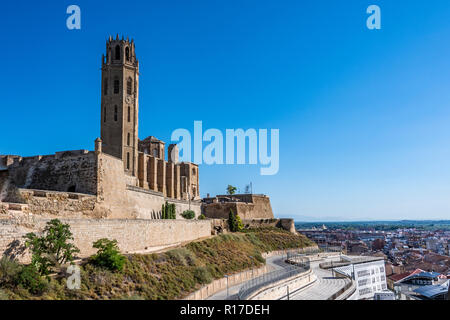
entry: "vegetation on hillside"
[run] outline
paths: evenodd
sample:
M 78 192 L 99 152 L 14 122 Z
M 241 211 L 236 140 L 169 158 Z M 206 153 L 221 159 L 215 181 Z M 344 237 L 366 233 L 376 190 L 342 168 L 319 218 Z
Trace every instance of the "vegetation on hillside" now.
M 304 247 L 314 244 L 303 235 L 297 235 L 276 228 L 247 229 L 243 232 L 216 236 L 209 239 L 190 243 L 182 247 L 162 253 L 152 254 L 134 254 L 126 256 L 124 260 L 118 258 L 121 268 L 109 268 L 98 264 L 98 259 L 86 259 L 81 265 L 81 288 L 77 290 L 71 290 L 66 287 L 66 280 L 67 276 L 64 271 L 50 279 L 40 278 L 37 290 L 30 290 L 27 283 L 20 283 L 20 271 L 27 268 L 5 258 L 0 265 L 0 299 L 175 299 L 183 297 L 215 279 L 221 278 L 225 275 L 240 271 L 249 268 L 262 266 L 265 262 L 262 253 L 275 250 Z M 114 243 L 104 241 L 97 246 L 116 255 Z M 28 276 L 27 280 L 37 279 Z

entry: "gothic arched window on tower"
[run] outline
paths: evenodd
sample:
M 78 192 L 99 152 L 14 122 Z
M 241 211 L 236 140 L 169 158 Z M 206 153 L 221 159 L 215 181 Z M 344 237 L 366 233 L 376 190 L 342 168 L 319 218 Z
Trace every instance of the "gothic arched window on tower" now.
M 114 108 L 114 121 L 117 121 L 118 119 L 118 108 L 116 105 Z
M 120 47 L 118 44 L 115 48 L 115 58 L 116 60 L 120 60 Z
M 127 81 L 127 94 L 130 95 L 132 94 L 132 80 L 130 76 Z
M 127 133 L 127 145 L 130 146 L 130 133 Z
M 130 61 L 130 54 L 129 47 L 126 47 L 125 52 L 126 56 L 126 60 L 129 61 Z
M 108 82 L 106 78 L 104 81 L 104 95 L 107 95 L 108 91 Z
M 131 169 L 130 168 L 130 155 L 128 151 L 127 153 L 127 170 Z
M 114 80 L 114 94 L 118 94 L 119 93 L 120 85 L 119 79 L 116 77 Z
M 128 115 L 127 119 L 128 117 L 128 122 L 130 122 L 131 116 L 130 118 L 131 113 L 131 109 L 128 105 Z

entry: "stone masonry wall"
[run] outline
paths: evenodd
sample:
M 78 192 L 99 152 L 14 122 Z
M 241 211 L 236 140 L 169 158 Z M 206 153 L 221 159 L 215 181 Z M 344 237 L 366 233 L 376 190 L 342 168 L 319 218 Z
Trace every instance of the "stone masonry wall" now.
M 80 216 L 78 217 L 88 216 L 93 217 L 93 212 L 96 202 L 96 196 L 90 195 L 73 193 L 50 191 L 23 189 L 18 189 L 18 194 L 22 203 L 26 204 L 27 212 L 37 215 L 65 217 L 69 217 Z
M 60 191 L 66 192 L 68 191 L 95 195 L 97 182 L 96 172 L 96 158 L 94 153 L 86 150 L 59 152 L 54 155 L 18 158 L 8 167 L 9 187 L 32 189 Z M 3 199 L 3 201 L 9 201 L 9 199 Z
M 116 239 L 120 248 L 123 253 L 130 253 L 138 251 L 144 251 L 154 247 L 165 246 L 195 240 L 201 238 L 211 236 L 211 225 L 209 221 L 205 220 L 195 220 L 191 221 L 181 220 L 143 220 L 139 219 L 133 220 L 105 219 L 59 219 L 64 223 L 68 223 L 74 236 L 74 243 L 81 250 L 80 257 L 86 257 L 95 253 L 96 249 L 92 248 L 92 243 L 101 238 Z M 50 219 L 31 217 L 27 217 L 23 219 L 2 219 L 0 214 L 0 256 L 6 253 L 10 253 L 13 246 L 17 247 L 18 243 L 22 242 L 22 236 L 29 232 L 37 232 L 43 229 L 45 225 Z M 19 255 L 19 260 L 24 261 L 28 260 L 27 255 Z
M 262 195 L 247 195 L 237 195 L 243 197 L 237 202 L 229 201 L 231 202 L 224 202 L 202 203 L 202 211 L 207 217 L 217 219 L 227 219 L 230 211 L 231 210 L 239 215 L 243 219 L 273 219 L 274 217 L 271 206 L 269 197 Z
M 201 214 L 200 201 L 191 201 L 189 206 L 189 201 L 170 198 L 165 197 L 162 192 L 136 187 L 137 183 L 132 181 L 133 177 L 124 174 L 122 160 L 106 154 L 100 153 L 98 157 L 98 188 L 97 193 L 99 202 L 97 207 L 99 211 L 104 210 L 105 214 L 108 218 L 129 219 L 156 219 L 160 218 L 162 205 L 167 201 L 176 204 L 177 219 L 183 219 L 180 214 L 189 208 L 195 212 L 197 216 Z

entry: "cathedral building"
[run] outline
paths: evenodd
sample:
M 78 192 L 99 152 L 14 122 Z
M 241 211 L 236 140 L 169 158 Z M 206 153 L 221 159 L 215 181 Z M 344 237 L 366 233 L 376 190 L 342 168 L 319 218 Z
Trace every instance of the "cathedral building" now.
M 136 55 L 134 40 L 109 37 L 106 43 L 106 53 L 102 57 L 101 80 L 101 109 L 100 138 L 95 139 L 95 151 L 77 150 L 58 152 L 52 155 L 40 155 L 32 157 L 24 157 L 13 155 L 0 155 L 0 202 L 16 202 L 30 205 L 32 197 L 45 191 L 62 192 L 71 195 L 72 199 L 95 196 L 95 203 L 86 210 L 88 215 L 117 218 L 159 218 L 162 204 L 167 201 L 177 204 L 177 215 L 184 210 L 190 209 L 200 215 L 199 172 L 197 164 L 178 161 L 178 148 L 173 143 L 167 147 L 169 156 L 166 161 L 165 143 L 152 135 L 140 141 L 138 134 L 139 125 L 139 62 Z

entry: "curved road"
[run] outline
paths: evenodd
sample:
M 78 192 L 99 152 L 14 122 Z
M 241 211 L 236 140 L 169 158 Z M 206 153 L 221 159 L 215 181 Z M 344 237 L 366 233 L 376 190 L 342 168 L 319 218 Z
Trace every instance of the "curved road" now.
M 334 277 L 331 271 L 325 270 L 319 267 L 320 263 L 332 261 L 339 261 L 339 257 L 335 257 L 331 258 L 325 258 L 318 261 L 312 261 L 311 266 L 313 273 L 317 276 L 317 280 L 311 284 L 290 294 L 290 300 L 326 300 L 335 293 L 344 287 L 350 280 L 346 278 L 340 278 Z M 236 300 L 240 288 L 245 282 L 229 288 L 229 295 L 227 298 L 227 290 L 222 290 L 211 296 L 206 300 Z M 291 265 L 284 263 L 285 255 L 278 255 L 266 259 L 266 263 L 270 266 L 270 271 L 277 270 L 289 267 Z
M 229 288 L 229 297 L 227 297 L 227 291 L 226 289 L 218 292 L 207 298 L 207 300 L 237 300 L 237 295 L 241 286 L 246 282 L 244 282 Z M 286 257 L 286 255 L 275 255 L 277 256 L 273 256 L 266 259 L 266 264 L 269 265 L 269 271 L 272 271 L 282 269 L 291 266 L 283 262 Z

